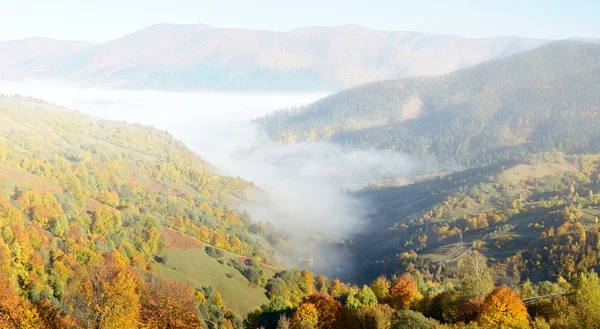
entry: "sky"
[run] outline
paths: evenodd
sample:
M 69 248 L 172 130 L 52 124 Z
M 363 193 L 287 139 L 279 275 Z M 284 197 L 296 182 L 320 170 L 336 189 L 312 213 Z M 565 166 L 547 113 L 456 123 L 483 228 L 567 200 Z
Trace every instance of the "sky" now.
M 469 37 L 487 37 L 507 35 L 554 39 L 577 37 L 600 37 L 600 1 L 592 0 L 517 0 L 410 0 L 301 0 L 297 1 L 281 0 L 88 0 L 56 0 L 52 1 L 36 0 L 0 0 L 0 41 L 37 37 L 104 42 L 158 23 L 201 23 L 224 28 L 228 27 L 284 31 L 307 26 L 329 26 L 353 24 L 375 29 L 416 31 L 459 35 Z

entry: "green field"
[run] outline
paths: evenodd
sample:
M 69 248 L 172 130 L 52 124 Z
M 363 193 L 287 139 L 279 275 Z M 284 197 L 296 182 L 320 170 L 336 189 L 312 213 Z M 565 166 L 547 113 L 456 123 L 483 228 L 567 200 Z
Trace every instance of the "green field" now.
M 155 268 L 158 273 L 170 278 L 183 281 L 198 289 L 202 287 L 210 286 L 220 292 L 226 305 L 227 305 L 240 314 L 244 315 L 261 305 L 268 302 L 264 289 L 260 287 L 252 287 L 248 280 L 243 276 L 232 266 L 228 264 L 229 259 L 224 257 L 224 264 L 219 263 L 219 261 L 207 255 L 203 250 L 198 248 L 186 250 L 174 248 L 164 252 L 162 256 L 167 256 L 167 260 L 165 264 L 157 263 Z
M 600 218 L 600 207 L 589 207 L 582 210 L 583 212 L 583 217 L 584 221 L 583 222 L 586 226 L 590 227 L 594 227 L 599 225 L 595 223 L 595 219 L 596 217 Z

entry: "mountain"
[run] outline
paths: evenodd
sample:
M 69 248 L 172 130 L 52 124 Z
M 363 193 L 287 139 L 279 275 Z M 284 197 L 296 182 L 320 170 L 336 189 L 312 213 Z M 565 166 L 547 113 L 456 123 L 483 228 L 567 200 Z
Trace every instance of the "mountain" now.
M 28 38 L 28 39 L 0 42 L 0 78 L 5 79 L 19 78 L 24 67 L 31 72 L 42 75 L 50 72 L 54 69 L 48 65 L 53 62 L 69 57 L 94 46 L 94 43 L 75 41 L 65 41 L 43 38 Z
M 597 152 L 600 139 L 600 96 L 597 92 L 600 87 L 600 45 L 571 41 L 560 41 L 526 52 L 488 62 L 439 77 L 411 78 L 378 82 L 340 92 L 303 107 L 279 111 L 256 121 L 276 140 L 287 142 L 328 140 L 352 147 L 389 149 L 435 159 L 435 163 L 458 164 L 469 166 L 488 164 L 501 160 L 538 152 L 557 150 L 568 153 Z
M 212 90 L 252 90 L 261 91 L 284 90 L 298 91 L 307 90 L 336 90 L 384 79 L 403 77 L 439 75 L 475 65 L 481 62 L 531 49 L 543 44 L 548 40 L 507 37 L 472 39 L 455 36 L 413 32 L 371 30 L 357 26 L 321 27 L 303 28 L 285 32 L 216 28 L 201 24 L 181 25 L 159 24 L 105 43 L 93 45 L 85 44 L 78 49 L 65 50 L 60 54 L 53 52 L 42 61 L 17 60 L 0 62 L 0 73 L 21 78 L 66 78 L 88 83 L 133 88 L 145 88 L 179 90 L 205 89 Z M 0 43 L 0 49 L 10 48 L 13 55 L 27 53 L 35 39 Z M 40 44 L 40 50 L 48 46 Z

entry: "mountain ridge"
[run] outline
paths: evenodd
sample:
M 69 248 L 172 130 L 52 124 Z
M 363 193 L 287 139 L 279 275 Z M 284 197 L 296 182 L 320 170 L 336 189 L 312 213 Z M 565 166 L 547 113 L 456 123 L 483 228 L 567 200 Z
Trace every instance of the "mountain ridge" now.
M 274 140 L 285 142 L 328 140 L 352 147 L 389 149 L 424 156 L 432 155 L 443 161 L 458 162 L 469 166 L 489 163 L 513 156 L 513 153 L 550 151 L 557 149 L 566 152 L 580 152 L 597 137 L 589 125 L 597 119 L 598 100 L 591 90 L 599 82 L 594 73 L 599 70 L 600 46 L 576 41 L 558 41 L 527 52 L 487 62 L 438 77 L 425 77 L 380 81 L 339 92 L 307 106 L 280 111 L 256 120 Z M 578 138 L 561 139 L 569 136 Z
M 75 51 L 65 51 L 62 56 L 51 56 L 48 60 L 35 62 L 33 66 L 25 61 L 14 62 L 0 59 L 0 75 L 10 78 L 62 78 L 92 85 L 131 88 L 178 90 L 246 90 L 250 91 L 337 90 L 383 79 L 412 76 L 430 76 L 446 73 L 484 61 L 537 47 L 549 40 L 508 37 L 474 39 L 457 36 L 407 31 L 380 31 L 353 25 L 298 28 L 285 32 L 212 27 L 204 24 L 165 24 L 151 26 L 103 43 L 82 45 Z M 0 42 L 0 47 L 5 53 L 22 54 L 24 48 L 18 43 Z M 65 41 L 64 47 L 72 43 Z

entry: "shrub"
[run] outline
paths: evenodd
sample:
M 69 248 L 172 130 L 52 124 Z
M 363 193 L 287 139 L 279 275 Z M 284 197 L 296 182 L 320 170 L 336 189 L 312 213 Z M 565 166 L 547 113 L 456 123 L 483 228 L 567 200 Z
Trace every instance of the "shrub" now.
M 392 326 L 393 329 L 409 328 L 414 329 L 434 329 L 437 325 L 437 321 L 426 317 L 420 313 L 410 310 L 403 310 L 398 312 L 397 312 L 395 321 Z
M 220 258 L 224 256 L 224 252 L 222 250 L 215 248 L 211 246 L 206 246 L 205 251 L 209 256 L 216 259 Z

